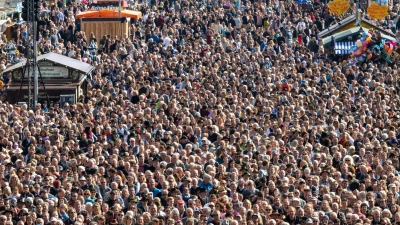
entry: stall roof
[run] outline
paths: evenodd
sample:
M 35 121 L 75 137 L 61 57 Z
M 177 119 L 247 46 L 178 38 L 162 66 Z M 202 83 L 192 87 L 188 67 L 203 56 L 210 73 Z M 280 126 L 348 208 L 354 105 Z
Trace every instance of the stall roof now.
M 322 31 L 318 34 L 321 39 L 328 37 L 334 36 L 343 31 L 344 31 L 348 30 L 352 28 L 356 28 L 355 24 L 356 20 L 356 16 L 352 15 L 335 24 L 331 26 Z M 376 30 L 381 32 L 381 34 L 389 36 L 393 38 L 395 38 L 395 34 L 389 29 L 385 29 L 381 26 L 377 24 L 372 20 L 365 16 L 363 16 L 360 21 L 361 27 L 369 29 Z
M 335 37 L 335 40 L 338 41 L 349 36 L 350 35 L 355 34 L 362 31 L 366 33 L 368 33 L 369 29 L 361 27 L 356 27 L 349 29 L 326 37 L 322 39 L 323 45 L 325 45 L 330 43 L 332 39 L 331 36 Z M 393 41 L 397 41 L 396 40 L 395 38 L 385 34 L 381 34 L 382 37 L 389 40 Z
M 24 1 L 22 0 L 0 0 L 0 7 L 3 8 L 15 8 L 20 7 L 22 2 Z
M 55 53 L 46 53 L 48 54 L 41 55 L 37 57 L 37 61 L 45 60 L 53 62 L 59 64 L 64 65 L 79 71 L 86 74 L 90 72 L 94 69 L 94 66 L 93 66 L 89 64 L 66 56 Z M 18 63 L 6 69 L 4 72 L 9 72 L 14 70 L 20 68 L 26 64 L 26 60 L 22 62 Z
M 84 18 L 118 18 L 118 11 L 116 10 L 102 10 L 98 11 L 89 11 L 83 12 L 77 15 L 76 17 L 77 19 Z M 137 19 L 142 17 L 142 13 L 140 11 L 126 10 L 122 10 L 121 13 L 121 17 L 127 17 Z
M 5 13 L 9 15 L 10 14 L 17 12 L 21 12 L 22 10 L 22 4 L 23 0 L 0 0 L 0 10 Z

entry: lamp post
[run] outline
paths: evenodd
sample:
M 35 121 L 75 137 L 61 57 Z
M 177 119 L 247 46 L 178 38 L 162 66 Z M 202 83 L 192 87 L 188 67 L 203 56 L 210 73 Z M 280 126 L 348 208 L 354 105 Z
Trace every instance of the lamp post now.
M 121 0 L 119 0 L 118 3 L 118 18 L 121 19 Z
M 361 0 L 357 0 L 356 5 L 356 13 L 355 11 L 356 15 L 355 14 L 356 18 L 356 27 L 360 26 L 361 21 L 359 19 L 359 15 L 360 3 L 359 1 Z

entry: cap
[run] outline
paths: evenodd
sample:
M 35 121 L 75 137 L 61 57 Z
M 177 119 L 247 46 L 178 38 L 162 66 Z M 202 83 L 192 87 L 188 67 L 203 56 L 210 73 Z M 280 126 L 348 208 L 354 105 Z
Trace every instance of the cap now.
M 310 218 L 309 218 L 304 222 L 307 224 L 313 224 L 314 221 Z
M 280 180 L 283 182 L 289 182 L 289 179 L 286 177 L 284 177 Z
M 202 214 L 202 210 L 197 207 L 195 207 L 194 212 L 194 213 L 198 212 L 198 213 Z
M 26 198 L 25 199 L 26 203 L 30 203 L 33 204 L 33 198 L 32 197 L 28 197 Z

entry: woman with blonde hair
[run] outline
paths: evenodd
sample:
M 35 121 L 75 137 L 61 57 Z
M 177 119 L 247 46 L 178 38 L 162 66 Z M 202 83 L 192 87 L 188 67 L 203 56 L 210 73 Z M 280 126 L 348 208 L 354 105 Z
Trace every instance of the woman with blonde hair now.
M 252 208 L 252 204 L 251 204 L 250 200 L 247 199 L 243 201 L 243 206 L 246 210 L 250 210 Z
M 382 217 L 385 218 L 392 219 L 392 214 L 389 209 L 384 209 L 382 212 Z
M 145 224 L 150 224 L 151 222 L 151 214 L 148 212 L 144 212 L 146 213 L 143 213 L 142 217 L 143 216 L 144 225 Z
M 133 225 L 134 223 L 133 216 L 128 214 L 126 214 L 123 219 L 122 221 L 122 225 Z
M 10 180 L 9 185 L 11 188 L 15 188 L 19 187 L 20 183 L 20 180 L 16 174 L 14 172 L 13 176 L 12 174 Z
M 92 209 L 92 216 L 94 217 L 98 215 L 102 215 L 102 212 L 101 205 L 97 202 L 93 204 Z

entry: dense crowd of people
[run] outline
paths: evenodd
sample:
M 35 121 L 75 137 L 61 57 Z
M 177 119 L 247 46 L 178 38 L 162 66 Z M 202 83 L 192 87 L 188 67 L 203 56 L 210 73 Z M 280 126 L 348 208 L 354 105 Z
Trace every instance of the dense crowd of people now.
M 88 90 L 74 105 L 43 101 L 33 109 L 3 101 L 0 105 L 0 225 L 210 225 L 295 225 L 299 224 L 378 225 L 400 224 L 400 165 L 399 161 L 400 115 L 399 107 L 400 73 L 397 63 L 375 61 L 351 66 L 345 61 L 333 60 L 331 52 L 324 48 L 318 33 L 346 17 L 330 14 L 325 2 L 318 1 L 301 4 L 291 1 L 217 0 L 199 1 L 161 1 L 129 2 L 131 8 L 142 11 L 143 18 L 131 21 L 130 35 L 97 37 L 80 31 L 76 15 L 90 7 L 90 1 L 42 3 L 42 9 L 50 12 L 45 22 L 40 24 L 39 53 L 56 52 L 92 64 L 97 68 L 88 76 Z M 11 57 L 3 53 L 0 71 L 24 59 L 27 29 L 23 24 L 14 41 L 19 51 Z M 389 16 L 378 23 L 383 27 L 397 31 L 399 7 L 395 1 Z M 3 74 L 2 79 L 5 85 L 12 80 L 10 74 Z M 93 44 L 99 49 L 92 51 Z

